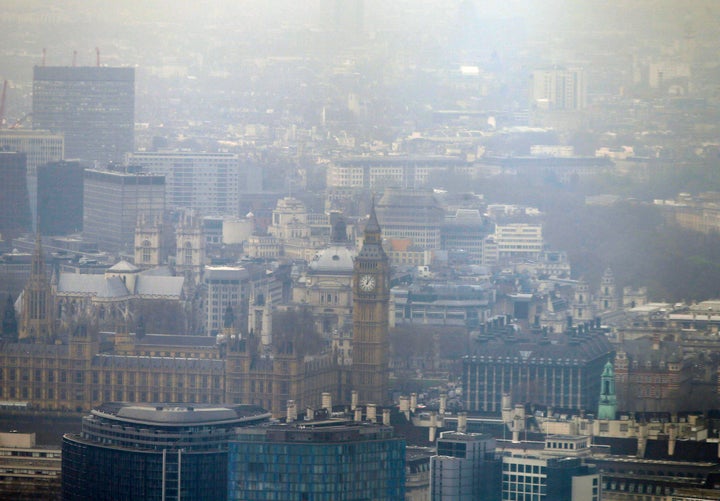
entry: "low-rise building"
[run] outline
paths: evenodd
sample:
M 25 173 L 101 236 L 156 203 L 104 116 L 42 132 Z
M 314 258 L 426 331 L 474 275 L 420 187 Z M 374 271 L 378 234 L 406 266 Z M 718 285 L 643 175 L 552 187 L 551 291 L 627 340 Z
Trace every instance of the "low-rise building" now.
M 11 432 L 9 433 L 0 433 L 0 498 L 19 501 L 54 500 L 60 500 L 61 472 L 61 450 L 56 447 L 43 446 L 37 445 L 35 433 L 23 433 Z

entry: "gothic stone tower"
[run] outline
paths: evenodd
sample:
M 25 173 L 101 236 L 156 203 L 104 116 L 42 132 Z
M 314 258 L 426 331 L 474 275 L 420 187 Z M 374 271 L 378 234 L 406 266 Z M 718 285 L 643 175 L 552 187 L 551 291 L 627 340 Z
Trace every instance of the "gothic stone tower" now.
M 163 225 L 160 217 L 156 216 L 141 214 L 138 219 L 135 231 L 135 257 L 134 262 L 136 266 L 143 268 L 150 268 L 159 266 L 164 263 L 165 259 L 163 241 Z
M 599 294 L 597 302 L 599 311 L 613 311 L 617 309 L 618 303 L 615 280 L 611 269 L 607 268 L 602 276 Z
M 205 239 L 202 227 L 202 221 L 200 217 L 191 210 L 181 215 L 176 232 L 176 260 L 175 267 L 178 272 L 187 274 L 194 285 L 201 283 L 205 260 Z
M 381 232 L 373 205 L 369 219 L 364 231 L 364 243 L 355 260 L 353 276 L 353 341 L 352 388 L 358 391 L 359 402 L 386 405 L 388 398 L 388 354 L 389 344 L 388 340 L 389 318 L 389 260 L 382 247 Z
M 38 231 L 31 267 L 31 274 L 23 292 L 21 319 L 19 338 L 36 342 L 52 342 L 54 338 L 54 303 L 49 279 L 46 273 L 44 257 L 42 251 L 41 239 Z

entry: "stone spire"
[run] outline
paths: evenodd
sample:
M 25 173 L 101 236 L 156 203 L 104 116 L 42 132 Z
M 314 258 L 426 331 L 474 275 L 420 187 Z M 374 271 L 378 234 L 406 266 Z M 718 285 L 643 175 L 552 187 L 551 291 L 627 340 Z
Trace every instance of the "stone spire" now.
M 21 320 L 19 336 L 20 340 L 27 340 L 37 342 L 51 342 L 54 338 L 54 302 L 49 279 L 47 275 L 39 230 L 36 234 L 35 247 L 32 260 L 30 277 L 22 294 L 22 303 Z

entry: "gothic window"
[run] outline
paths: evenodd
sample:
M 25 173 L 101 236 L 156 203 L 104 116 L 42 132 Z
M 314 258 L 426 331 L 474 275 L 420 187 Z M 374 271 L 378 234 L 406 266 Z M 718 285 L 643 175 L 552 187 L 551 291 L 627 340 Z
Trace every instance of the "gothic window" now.
M 149 240 L 144 240 L 142 243 L 142 262 L 146 263 L 150 262 L 151 258 L 151 247 L 150 249 L 151 244 Z
M 185 265 L 192 265 L 192 246 L 191 242 L 187 242 L 184 244 L 183 255 L 183 261 Z

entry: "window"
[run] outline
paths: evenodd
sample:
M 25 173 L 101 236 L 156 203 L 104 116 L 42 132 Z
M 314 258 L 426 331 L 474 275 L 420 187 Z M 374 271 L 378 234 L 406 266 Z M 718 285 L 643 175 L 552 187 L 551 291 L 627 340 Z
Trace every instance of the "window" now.
M 191 265 L 193 264 L 192 257 L 192 246 L 191 242 L 187 242 L 184 244 L 183 257 L 183 261 L 185 265 Z
M 142 262 L 147 263 L 151 261 L 151 247 L 150 249 L 151 244 L 149 240 L 144 240 L 142 243 Z

